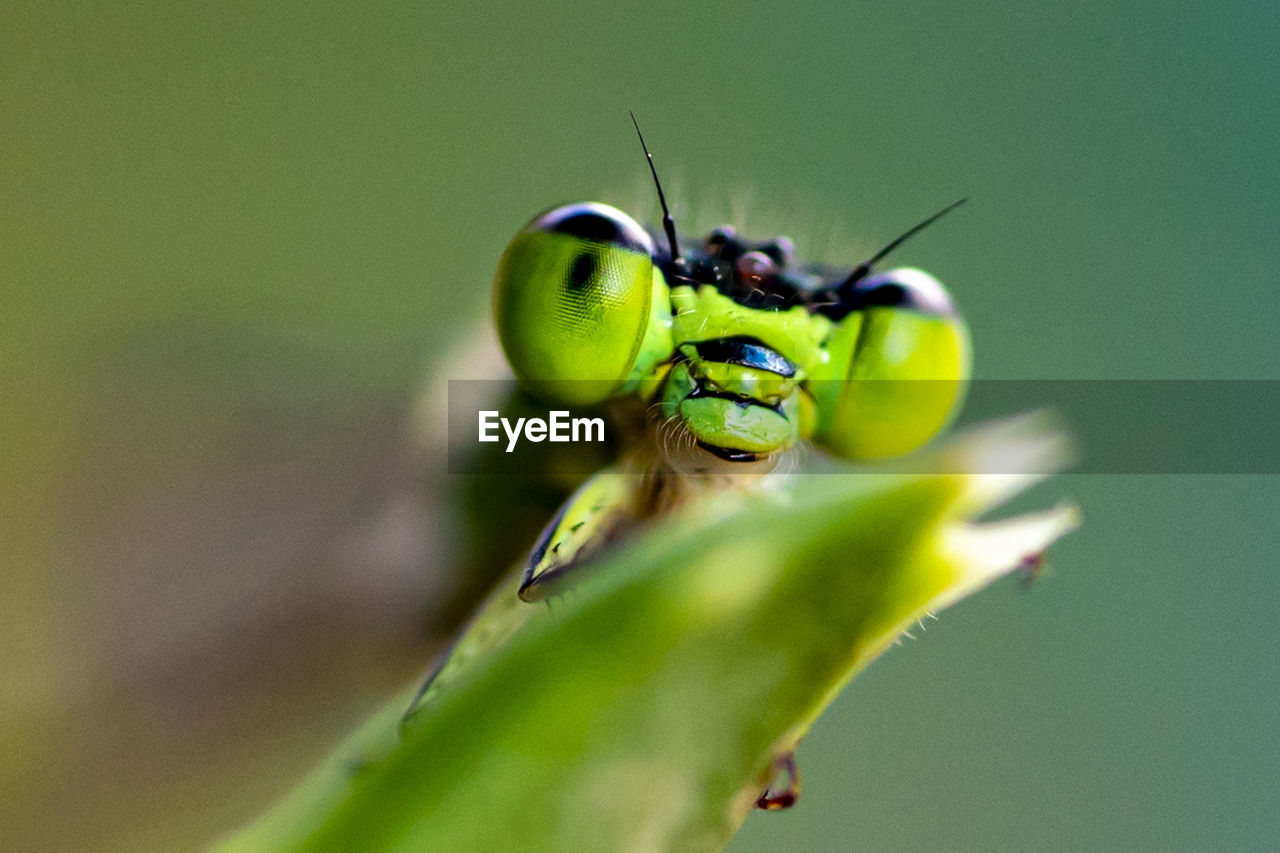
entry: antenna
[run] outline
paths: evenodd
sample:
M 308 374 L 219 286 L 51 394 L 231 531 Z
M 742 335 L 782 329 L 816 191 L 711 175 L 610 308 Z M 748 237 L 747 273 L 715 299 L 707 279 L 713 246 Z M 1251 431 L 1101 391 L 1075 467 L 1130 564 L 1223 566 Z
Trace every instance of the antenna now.
M 638 124 L 633 112 L 629 110 L 629 114 L 632 119 L 650 168 L 654 180 L 663 214 L 662 225 L 668 239 L 673 263 L 681 260 L 677 239 L 674 220 L 670 213 L 654 164 L 653 158 L 646 145 Z
M 906 240 L 963 204 L 968 201 L 968 196 L 954 202 L 911 228 L 893 240 L 867 260 L 859 264 L 839 286 L 841 288 L 850 287 L 866 276 L 871 270 L 873 265 L 882 259 L 894 250 Z

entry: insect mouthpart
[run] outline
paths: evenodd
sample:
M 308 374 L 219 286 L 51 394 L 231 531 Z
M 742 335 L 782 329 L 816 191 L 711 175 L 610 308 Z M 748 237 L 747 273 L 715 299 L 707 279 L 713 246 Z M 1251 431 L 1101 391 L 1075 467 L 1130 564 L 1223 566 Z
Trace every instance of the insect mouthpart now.
M 748 337 L 735 336 L 703 341 L 690 345 L 699 360 L 703 362 L 739 366 L 774 374 L 786 378 L 793 378 L 796 373 L 796 366 L 784 356 L 755 339 Z
M 672 369 L 662 393 L 663 414 L 686 430 L 697 447 L 723 460 L 734 462 L 753 462 L 789 448 L 798 440 L 797 366 L 785 356 L 755 338 L 732 336 L 687 343 L 678 348 L 679 360 Z
M 724 460 L 731 462 L 757 462 L 760 458 L 760 454 L 743 451 L 739 451 L 723 448 L 697 441 L 696 445 L 700 448 Z

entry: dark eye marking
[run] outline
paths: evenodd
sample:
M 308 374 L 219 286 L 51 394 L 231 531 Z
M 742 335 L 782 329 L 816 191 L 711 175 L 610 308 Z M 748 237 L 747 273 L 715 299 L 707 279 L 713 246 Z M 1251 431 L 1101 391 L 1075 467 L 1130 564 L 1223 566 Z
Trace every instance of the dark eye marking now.
M 573 264 L 566 279 L 566 283 L 571 290 L 580 291 L 586 288 L 592 281 L 598 266 L 598 259 L 594 252 L 587 251 L 578 255 Z
M 548 232 L 564 234 L 589 242 L 622 248 L 646 255 L 650 254 L 651 247 L 648 242 L 648 236 L 635 225 L 600 212 L 600 206 L 588 203 L 560 208 L 542 217 L 536 226 Z
M 851 312 L 878 307 L 890 307 L 932 316 L 953 316 L 957 313 L 949 294 L 927 275 L 895 280 L 893 272 L 859 282 L 835 304 L 819 306 L 819 312 L 838 322 Z M 905 275 L 908 271 L 898 271 L 897 275 Z
M 743 366 L 773 373 L 786 378 L 794 377 L 796 370 L 796 366 L 779 353 L 752 338 L 740 337 L 716 339 L 698 342 L 693 345 L 699 357 L 705 361 Z
M 943 290 L 886 282 L 863 292 L 859 307 L 889 306 L 931 315 L 947 316 L 956 314 L 954 304 Z
M 910 291 L 895 283 L 886 283 L 861 293 L 857 302 L 862 307 L 875 307 L 879 306 L 894 307 L 908 307 L 912 295 Z

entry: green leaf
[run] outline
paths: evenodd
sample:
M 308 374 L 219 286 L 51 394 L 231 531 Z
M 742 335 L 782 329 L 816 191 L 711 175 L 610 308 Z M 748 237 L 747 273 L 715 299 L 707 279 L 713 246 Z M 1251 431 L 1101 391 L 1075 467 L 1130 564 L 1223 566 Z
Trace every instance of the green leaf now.
M 989 524 L 970 521 L 1041 477 L 1038 473 L 1062 466 L 1067 456 L 1064 440 L 1040 419 L 1026 418 L 982 428 L 931 458 L 922 470 L 977 472 L 937 474 L 907 472 L 791 475 L 779 493 L 757 500 L 691 508 L 629 541 L 550 606 L 540 606 L 506 643 L 479 657 L 397 734 L 398 720 L 412 693 L 399 697 L 344 744 L 331 759 L 269 814 L 224 843 L 223 850 L 719 850 L 730 840 L 767 784 L 774 756 L 792 748 L 850 678 L 918 620 L 979 589 L 1040 551 L 1076 523 L 1071 507 Z

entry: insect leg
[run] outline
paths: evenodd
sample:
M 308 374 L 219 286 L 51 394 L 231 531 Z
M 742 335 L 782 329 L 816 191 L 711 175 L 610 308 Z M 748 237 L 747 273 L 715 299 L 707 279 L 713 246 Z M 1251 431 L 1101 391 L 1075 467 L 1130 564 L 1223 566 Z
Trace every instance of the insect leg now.
M 545 528 L 534 547 L 522 572 L 518 593 L 521 599 L 529 602 L 543 600 L 565 575 L 614 538 L 627 526 L 636 520 L 636 487 L 638 478 L 611 468 L 594 475 L 579 487 Z
M 797 802 L 801 788 L 800 779 L 793 752 L 789 751 L 776 757 L 773 763 L 773 776 L 767 788 L 756 801 L 756 808 L 764 810 L 778 810 L 790 808 Z

